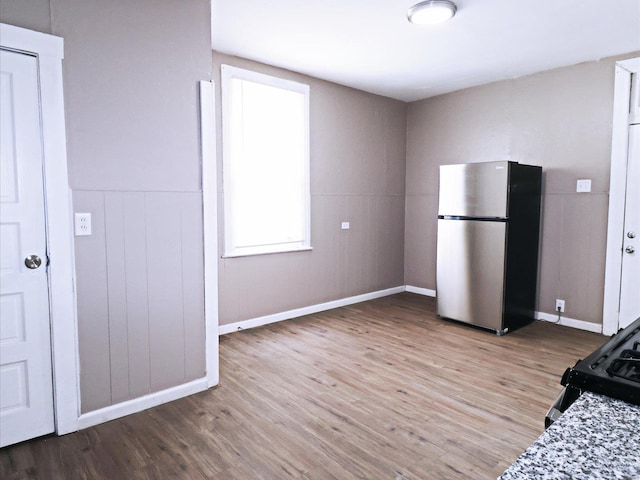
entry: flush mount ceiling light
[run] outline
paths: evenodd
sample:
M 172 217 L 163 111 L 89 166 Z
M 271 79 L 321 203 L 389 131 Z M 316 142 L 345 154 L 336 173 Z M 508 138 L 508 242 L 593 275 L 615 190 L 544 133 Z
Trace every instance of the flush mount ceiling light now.
M 446 0 L 428 0 L 416 4 L 407 11 L 408 20 L 412 23 L 420 25 L 437 24 L 448 20 L 454 16 L 457 10 L 456 6 L 452 1 Z

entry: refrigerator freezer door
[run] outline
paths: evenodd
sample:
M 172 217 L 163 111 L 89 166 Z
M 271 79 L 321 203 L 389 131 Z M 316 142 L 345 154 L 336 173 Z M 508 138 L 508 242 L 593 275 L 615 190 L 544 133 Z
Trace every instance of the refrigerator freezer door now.
M 444 165 L 440 167 L 439 215 L 453 216 L 502 218 L 507 217 L 507 207 L 509 172 L 509 162 L 505 161 L 452 165 Z
M 503 327 L 504 265 L 507 223 L 503 221 L 487 221 L 439 219 L 438 224 L 437 263 L 437 312 L 440 316 L 500 331 Z

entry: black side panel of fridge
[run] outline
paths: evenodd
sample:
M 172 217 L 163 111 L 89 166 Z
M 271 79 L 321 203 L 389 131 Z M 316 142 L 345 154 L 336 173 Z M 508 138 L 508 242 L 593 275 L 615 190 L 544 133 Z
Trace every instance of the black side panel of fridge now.
M 540 224 L 542 173 L 541 167 L 510 163 L 509 186 L 510 190 L 508 207 L 509 215 L 507 242 L 505 296 L 504 327 L 513 330 L 534 320 L 536 299 Z

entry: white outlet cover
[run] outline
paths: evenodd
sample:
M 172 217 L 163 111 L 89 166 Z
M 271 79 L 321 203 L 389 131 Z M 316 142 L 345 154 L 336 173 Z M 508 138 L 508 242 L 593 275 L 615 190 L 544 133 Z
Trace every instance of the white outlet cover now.
M 578 179 L 577 181 L 576 188 L 576 192 L 581 193 L 586 193 L 591 192 L 591 179 Z
M 346 221 L 343 221 L 341 224 L 341 229 L 346 230 L 350 229 L 350 222 Z
M 75 213 L 75 220 L 74 224 L 75 230 L 75 236 L 88 236 L 92 235 L 91 220 L 91 213 Z

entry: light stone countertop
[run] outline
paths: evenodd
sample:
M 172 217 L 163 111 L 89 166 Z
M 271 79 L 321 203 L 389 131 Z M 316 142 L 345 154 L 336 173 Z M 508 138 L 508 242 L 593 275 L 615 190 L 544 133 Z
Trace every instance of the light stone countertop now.
M 640 406 L 601 395 L 585 392 L 500 476 L 498 480 L 579 480 L 593 479 L 614 480 L 640 480 Z

